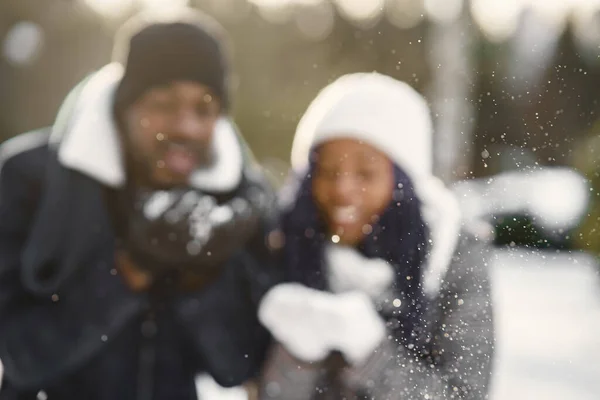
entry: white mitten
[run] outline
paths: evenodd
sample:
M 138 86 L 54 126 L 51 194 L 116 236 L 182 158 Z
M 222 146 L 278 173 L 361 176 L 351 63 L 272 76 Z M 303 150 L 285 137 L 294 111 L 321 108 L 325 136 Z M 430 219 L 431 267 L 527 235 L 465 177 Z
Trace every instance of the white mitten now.
M 328 283 L 333 292 L 337 293 L 355 290 L 364 292 L 370 296 L 373 300 L 378 300 L 392 285 L 394 278 L 394 269 L 389 263 L 382 259 L 369 259 L 365 257 L 353 248 L 339 245 L 328 245 L 325 250 L 325 257 L 327 268 Z
M 379 316 L 370 298 L 364 293 L 355 291 L 340 294 L 318 291 L 299 284 L 291 283 L 276 286 L 267 293 L 259 308 L 259 320 L 271 333 L 292 355 L 305 362 L 315 362 L 323 360 L 334 350 L 340 350 L 350 363 L 362 363 L 374 351 L 384 338 L 386 333 L 384 322 Z
M 331 344 L 333 335 L 332 326 L 336 324 L 332 297 L 330 293 L 315 290 L 299 284 L 291 283 L 277 285 L 268 292 L 263 299 L 259 308 L 258 315 L 261 322 L 271 333 L 292 355 L 305 362 L 315 362 L 323 360 L 332 350 Z
M 249 400 L 249 397 L 245 388 L 240 386 L 231 388 L 227 388 L 221 387 L 209 374 L 202 374 L 196 378 L 196 388 L 197 394 L 199 399 L 224 400 Z
M 336 299 L 336 310 L 343 317 L 340 318 L 341 324 L 337 329 L 337 334 L 335 338 L 333 346 L 343 354 L 347 362 L 353 365 L 359 365 L 363 364 L 384 339 L 386 335 L 386 328 L 385 323 L 378 313 L 372 301 L 366 293 L 353 291 L 335 295 Z

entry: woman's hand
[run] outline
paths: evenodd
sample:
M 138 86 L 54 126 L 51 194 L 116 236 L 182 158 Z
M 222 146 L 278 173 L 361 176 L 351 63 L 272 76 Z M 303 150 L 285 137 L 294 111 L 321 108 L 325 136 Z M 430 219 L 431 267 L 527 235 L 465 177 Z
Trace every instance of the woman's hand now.
M 359 364 L 369 357 L 385 337 L 386 331 L 385 325 L 368 295 L 356 291 L 337 294 L 315 290 L 299 284 L 289 283 L 275 286 L 265 296 L 259 308 L 259 318 L 261 322 L 282 345 L 295 357 L 306 362 L 322 361 L 335 351 L 339 351 L 350 364 Z

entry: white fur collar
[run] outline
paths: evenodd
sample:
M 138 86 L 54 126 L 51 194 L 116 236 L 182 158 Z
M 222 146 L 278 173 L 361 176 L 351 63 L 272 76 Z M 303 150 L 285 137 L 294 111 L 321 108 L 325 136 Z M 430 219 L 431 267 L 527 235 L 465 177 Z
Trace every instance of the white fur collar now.
M 92 76 L 82 89 L 69 120 L 66 123 L 65 132 L 53 132 L 62 137 L 58 153 L 60 162 L 67 167 L 89 176 L 110 187 L 121 187 L 125 184 L 126 176 L 118 130 L 112 114 L 113 96 L 123 72 L 120 64 L 109 64 Z M 214 143 L 217 162 L 210 168 L 199 170 L 192 175 L 190 185 L 199 189 L 214 192 L 225 192 L 234 189 L 241 182 L 243 162 L 242 151 L 233 122 L 225 116 L 217 122 Z

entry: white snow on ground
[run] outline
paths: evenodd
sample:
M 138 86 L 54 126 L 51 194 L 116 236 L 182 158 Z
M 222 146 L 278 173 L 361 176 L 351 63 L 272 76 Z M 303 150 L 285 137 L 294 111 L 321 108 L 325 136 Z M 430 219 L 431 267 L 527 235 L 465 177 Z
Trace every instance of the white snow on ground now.
M 525 250 L 499 251 L 495 254 L 492 270 L 496 311 L 498 346 L 492 400 L 519 400 L 523 399 L 566 400 L 570 399 L 587 400 L 598 399 L 600 392 L 600 280 L 597 273 L 598 267 L 593 257 L 579 253 L 572 255 L 553 252 L 533 252 Z

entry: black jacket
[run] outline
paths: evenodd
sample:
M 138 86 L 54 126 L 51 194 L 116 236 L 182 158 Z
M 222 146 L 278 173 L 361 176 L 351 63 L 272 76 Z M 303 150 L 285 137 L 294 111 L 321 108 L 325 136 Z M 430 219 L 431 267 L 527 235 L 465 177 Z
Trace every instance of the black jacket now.
M 124 284 L 115 267 L 116 236 L 107 199 L 113 191 L 91 177 L 60 163 L 56 146 L 48 142 L 48 131 L 40 131 L 16 138 L 0 158 L 0 357 L 5 371 L 0 399 L 34 399 L 39 391 L 44 391 L 49 399 L 196 399 L 194 379 L 199 372 L 209 373 L 221 386 L 236 386 L 257 374 L 270 336 L 258 323 L 256 315 L 257 302 L 276 279 L 275 257 L 265 243 L 274 218 L 263 218 L 260 227 L 247 245 L 234 251 L 212 282 L 203 289 L 192 293 L 164 290 L 147 293 L 133 293 Z M 244 185 L 252 184 L 257 175 L 244 175 Z M 257 187 L 268 190 L 264 183 L 256 182 Z

